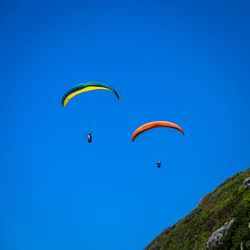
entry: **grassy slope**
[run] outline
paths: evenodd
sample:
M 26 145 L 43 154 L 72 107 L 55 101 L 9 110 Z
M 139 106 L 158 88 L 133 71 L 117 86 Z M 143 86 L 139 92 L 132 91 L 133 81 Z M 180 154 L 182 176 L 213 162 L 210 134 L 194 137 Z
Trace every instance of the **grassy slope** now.
M 212 249 L 240 249 L 240 245 L 245 249 L 250 249 L 250 231 L 249 227 L 250 219 L 250 188 L 246 189 L 243 188 L 243 181 L 250 176 L 250 167 L 246 171 L 235 175 L 228 179 L 211 193 L 207 194 L 202 200 L 200 204 L 184 218 L 179 221 L 173 226 L 166 229 L 149 244 L 146 248 L 147 250 L 158 249 L 206 249 L 206 243 L 213 232 L 222 226 L 226 222 L 233 218 L 236 219 L 235 220 L 228 232 L 229 233 L 222 238 L 222 245 L 218 245 Z

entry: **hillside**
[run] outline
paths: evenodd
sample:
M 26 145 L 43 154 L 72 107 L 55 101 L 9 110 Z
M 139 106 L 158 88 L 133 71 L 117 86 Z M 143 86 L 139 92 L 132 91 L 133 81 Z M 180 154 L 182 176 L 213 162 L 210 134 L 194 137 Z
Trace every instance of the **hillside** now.
M 228 179 L 214 190 L 203 197 L 199 205 L 184 218 L 179 221 L 174 225 L 166 229 L 158 236 L 145 248 L 146 250 L 161 249 L 244 249 L 250 249 L 250 180 L 246 184 L 246 179 L 250 177 L 250 167 L 246 171 L 236 174 Z

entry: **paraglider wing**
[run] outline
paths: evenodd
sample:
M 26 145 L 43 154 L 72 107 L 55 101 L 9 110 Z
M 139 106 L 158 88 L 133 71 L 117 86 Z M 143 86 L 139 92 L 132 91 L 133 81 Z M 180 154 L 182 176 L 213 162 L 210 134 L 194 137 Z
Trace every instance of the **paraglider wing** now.
M 184 132 L 181 127 L 174 123 L 165 121 L 157 121 L 153 122 L 147 123 L 143 125 L 136 129 L 132 135 L 132 141 L 134 141 L 137 136 L 138 136 L 142 133 L 148 130 L 159 127 L 166 127 L 176 129 L 183 133 L 184 136 Z
M 80 84 L 75 86 L 67 91 L 63 96 L 61 102 L 63 107 L 66 107 L 67 104 L 70 99 L 79 94 L 83 92 L 100 89 L 106 90 L 110 91 L 114 93 L 118 99 L 119 101 L 120 99 L 120 97 L 116 90 L 109 86 L 105 84 L 101 83 L 88 83 L 84 84 Z

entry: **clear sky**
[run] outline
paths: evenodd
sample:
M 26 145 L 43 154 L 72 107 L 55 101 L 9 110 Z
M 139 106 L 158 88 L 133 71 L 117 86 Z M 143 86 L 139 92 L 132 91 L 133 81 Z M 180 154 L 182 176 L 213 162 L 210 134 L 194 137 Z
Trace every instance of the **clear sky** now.
M 0 108 L 1 115 L 0 214 L 0 249 L 17 250 L 90 250 L 103 249 L 114 250 L 141 249 L 151 242 L 161 231 L 175 223 L 197 206 L 202 196 L 211 191 L 233 174 L 248 169 L 250 162 L 250 69 L 250 1 L 135 1 L 44 1 L 9 1 L 0 2 L 1 89 Z M 97 91 L 77 96 L 69 102 L 66 108 L 61 107 L 61 98 L 65 91 L 77 84 L 91 81 L 102 82 L 115 88 L 121 96 L 120 102 L 110 91 Z M 141 124 L 156 120 L 164 120 L 174 122 L 181 126 L 185 132 L 185 136 L 175 130 L 164 128 L 155 129 L 140 135 L 132 144 L 131 133 Z M 90 129 L 93 133 L 93 144 L 88 144 L 85 138 Z M 156 168 L 156 160 L 162 160 L 162 168 Z

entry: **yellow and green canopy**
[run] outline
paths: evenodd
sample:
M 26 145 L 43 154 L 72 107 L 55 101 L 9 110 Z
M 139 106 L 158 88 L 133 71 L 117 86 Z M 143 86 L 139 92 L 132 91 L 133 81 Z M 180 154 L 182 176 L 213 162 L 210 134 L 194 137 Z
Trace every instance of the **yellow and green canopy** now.
M 119 101 L 120 99 L 120 97 L 117 91 L 111 87 L 105 84 L 101 83 L 85 83 L 77 85 L 70 89 L 63 95 L 62 100 L 61 102 L 63 107 L 66 107 L 67 104 L 70 99 L 79 94 L 85 92 L 93 90 L 101 89 L 110 91 L 114 93 L 118 99 Z

